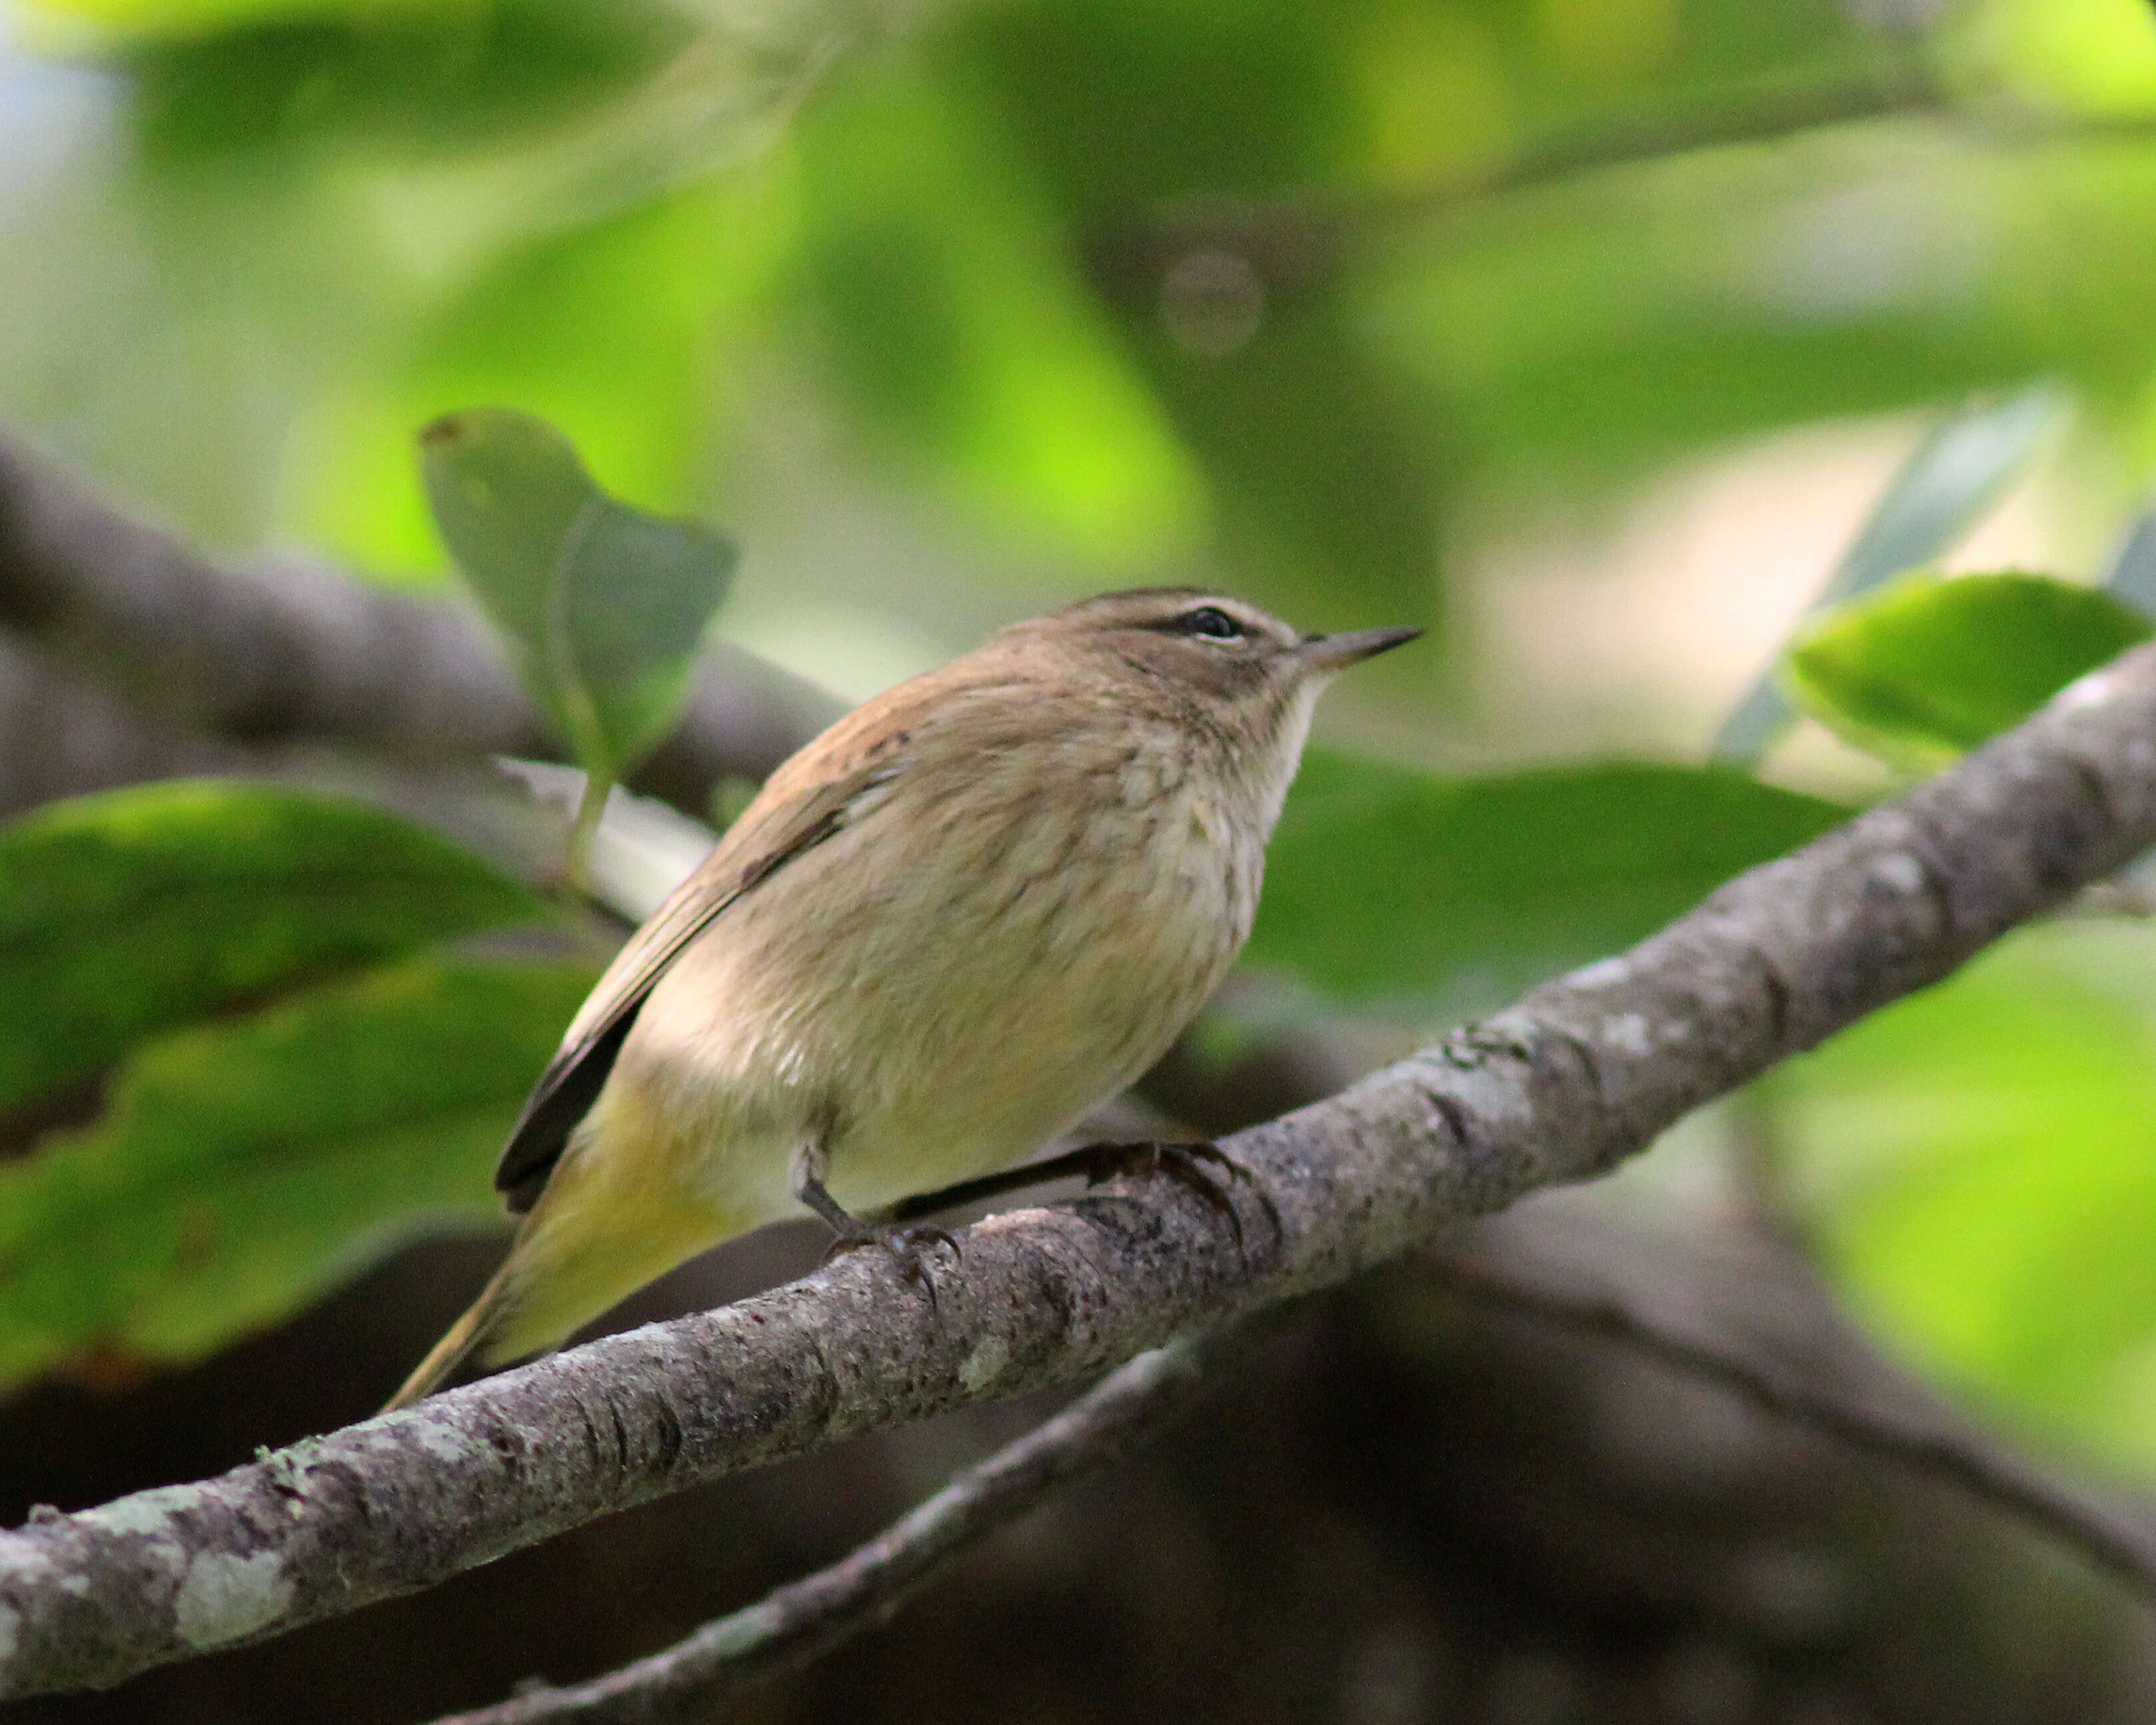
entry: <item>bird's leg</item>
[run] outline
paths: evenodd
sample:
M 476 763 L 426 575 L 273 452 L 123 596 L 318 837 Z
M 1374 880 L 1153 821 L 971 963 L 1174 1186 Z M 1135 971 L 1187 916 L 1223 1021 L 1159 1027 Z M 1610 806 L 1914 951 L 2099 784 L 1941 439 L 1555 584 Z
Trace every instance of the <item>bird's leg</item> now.
M 899 1224 L 1074 1176 L 1094 1177 L 1095 1160 L 1090 1146 L 961 1182 L 927 1193 L 906 1196 L 873 1213 L 880 1222 Z
M 1241 1244 L 1240 1219 L 1222 1185 L 1223 1179 L 1250 1184 L 1277 1234 L 1281 1225 L 1276 1209 L 1246 1168 L 1209 1142 L 1147 1142 L 1096 1143 L 931 1192 L 903 1199 L 878 1212 L 880 1218 L 894 1224 L 1069 1177 L 1083 1175 L 1091 1186 L 1124 1173 L 1148 1178 L 1161 1173 L 1192 1190 L 1213 1208 L 1225 1214 Z
M 934 1304 L 936 1290 L 926 1266 L 923 1247 L 940 1245 L 948 1248 L 955 1258 L 960 1254 L 957 1241 L 947 1230 L 933 1226 L 905 1226 L 866 1222 L 852 1215 L 831 1196 L 824 1182 L 828 1169 L 828 1153 L 820 1139 L 809 1139 L 796 1152 L 793 1162 L 792 1189 L 795 1196 L 833 1229 L 834 1237 L 826 1250 L 825 1261 L 843 1253 L 866 1247 L 878 1247 L 891 1253 L 902 1266 L 908 1278 L 922 1283 Z

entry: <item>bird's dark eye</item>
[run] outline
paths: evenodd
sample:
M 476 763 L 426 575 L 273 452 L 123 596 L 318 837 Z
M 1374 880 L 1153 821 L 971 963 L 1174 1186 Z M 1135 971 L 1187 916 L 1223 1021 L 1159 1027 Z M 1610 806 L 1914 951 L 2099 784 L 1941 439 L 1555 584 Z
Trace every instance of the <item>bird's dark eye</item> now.
M 1247 634 L 1244 626 L 1227 613 L 1216 607 L 1204 605 L 1182 614 L 1175 619 L 1173 626 L 1177 632 L 1210 639 L 1224 640 L 1242 639 Z

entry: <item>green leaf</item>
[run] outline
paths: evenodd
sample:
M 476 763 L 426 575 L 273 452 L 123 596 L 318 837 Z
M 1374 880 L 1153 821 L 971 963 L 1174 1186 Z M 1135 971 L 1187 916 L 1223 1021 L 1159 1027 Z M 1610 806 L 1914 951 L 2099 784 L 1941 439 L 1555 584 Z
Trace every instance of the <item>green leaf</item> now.
M 1802 844 L 1846 818 L 1849 810 L 1723 770 L 1627 762 L 1561 768 L 1481 779 L 1454 779 L 1327 751 L 1310 751 L 1270 850 L 1265 891 L 1247 957 L 1279 968 L 1333 996 L 1405 1007 L 1424 1017 L 1481 1009 L 1545 978 L 1642 938 L 1736 873 Z
M 376 962 L 452 935 L 536 920 L 548 913 L 536 896 L 447 840 L 369 804 L 266 784 L 203 780 L 141 786 L 54 803 L 0 828 L 0 992 L 17 1004 L 0 1039 L 0 1109 L 17 1106 L 97 1072 L 143 1035 L 175 1027 L 227 1003 L 331 970 Z
M 1953 579 L 1930 574 L 1909 577 L 1833 614 L 1799 641 L 1784 672 L 1793 699 L 1848 741 L 1913 771 L 1931 771 L 2024 719 L 2075 678 L 2101 665 L 2152 632 L 2149 620 L 2108 594 L 2037 575 L 2004 573 Z
M 1964 1391 L 2030 1421 L 2156 1467 L 2156 927 L 2107 921 L 2034 927 L 1978 959 L 1958 978 L 1874 1016 L 1767 1080 L 1759 1093 L 1777 1141 L 1785 1145 L 1803 1222 L 1861 1312 L 1898 1350 Z
M 586 968 L 415 961 L 295 997 L 249 1019 L 182 1031 L 142 1049 L 121 1069 L 103 1119 L 0 1169 L 0 1384 L 19 1380 L 93 1341 L 170 1360 L 193 1358 L 297 1307 L 411 1225 L 416 1214 L 451 1207 L 475 1217 L 489 1200 L 488 1169 L 527 1091 L 593 978 Z
M 1996 399 L 1978 398 L 1936 424 L 1893 476 L 1808 611 L 1810 614 L 1845 603 L 1912 568 L 1936 562 L 1953 548 L 1990 510 L 2056 433 L 2071 404 L 2056 386 L 2041 382 Z M 1740 701 L 1714 740 L 1715 758 L 1747 766 L 1761 760 L 1795 721 L 1772 666 Z
M 561 434 L 536 417 L 501 408 L 477 408 L 439 418 L 422 434 L 424 472 L 429 498 L 444 541 L 477 598 L 506 639 L 522 682 L 595 780 L 612 780 L 666 734 L 680 716 L 696 652 L 731 579 L 737 554 L 729 542 L 700 523 L 650 516 L 603 495 Z

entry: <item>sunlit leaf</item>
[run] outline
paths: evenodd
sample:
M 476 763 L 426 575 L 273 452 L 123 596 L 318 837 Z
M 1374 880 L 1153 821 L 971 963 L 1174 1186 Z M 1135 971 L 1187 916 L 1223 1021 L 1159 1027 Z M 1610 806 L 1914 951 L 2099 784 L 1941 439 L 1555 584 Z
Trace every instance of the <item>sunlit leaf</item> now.
M 701 523 L 653 517 L 608 497 L 598 489 L 565 439 L 539 418 L 502 408 L 478 408 L 442 418 L 422 436 L 426 490 L 445 542 L 471 589 L 506 639 L 524 684 L 595 779 L 612 779 L 660 739 L 678 719 L 697 646 L 729 583 L 737 556 L 730 542 Z
M 264 24 L 376 18 L 385 11 L 417 11 L 417 3 L 387 8 L 377 0 L 23 0 L 23 10 L 32 21 L 40 18 L 97 28 L 108 40 L 168 35 L 191 37 L 244 30 Z
M 2026 1420 L 2156 1467 L 2156 928 L 2107 922 L 2027 931 L 1974 963 L 1961 977 L 1874 1016 L 1771 1077 L 1762 1093 L 1771 1128 L 1786 1144 L 1803 1219 L 1865 1314 L 1898 1348 L 1952 1384 Z
M 176 1361 L 196 1356 L 290 1311 L 435 1212 L 486 1213 L 491 1158 L 593 976 L 582 967 L 413 962 L 291 998 L 252 1018 L 179 1032 L 142 1048 L 123 1066 L 97 1124 L 49 1139 L 33 1156 L 0 1166 L 0 1384 L 19 1379 L 92 1343 Z
M 533 893 L 442 838 L 371 805 L 269 784 L 186 780 L 138 787 L 54 803 L 0 828 L 0 994 L 14 1004 L 0 1033 L 0 1107 L 13 1106 L 100 1070 L 143 1035 L 172 1028 L 237 999 L 405 952 L 454 934 L 536 920 L 549 913 Z
M 1800 640 L 1785 666 L 1789 686 L 1798 704 L 1855 744 L 1914 770 L 1934 768 L 2025 718 L 2076 677 L 2102 665 L 2152 632 L 2149 620 L 2107 593 L 2040 576 L 2004 573 L 1968 578 L 1909 577 L 1831 615 Z
M 1953 64 L 1971 83 L 2039 110 L 2139 118 L 2156 109 L 2156 39 L 2143 0 L 1994 0 L 1956 16 L 1961 28 L 1946 37 Z
M 1336 997 L 1405 1007 L 1422 1015 L 1481 1009 L 1553 974 L 1628 946 L 1697 901 L 1732 874 L 1799 845 L 1848 816 L 1847 809 L 1722 770 L 1623 762 L 1546 769 L 1487 778 L 1450 778 L 1327 751 L 1310 752 L 1270 848 L 1265 895 L 1247 956 Z

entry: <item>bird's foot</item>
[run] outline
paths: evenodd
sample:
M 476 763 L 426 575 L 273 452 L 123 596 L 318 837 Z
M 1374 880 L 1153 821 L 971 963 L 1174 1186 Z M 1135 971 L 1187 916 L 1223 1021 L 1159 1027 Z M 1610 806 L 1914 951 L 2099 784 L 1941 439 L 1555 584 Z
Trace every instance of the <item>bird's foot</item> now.
M 962 1255 L 957 1240 L 947 1230 L 931 1225 L 900 1226 L 869 1224 L 855 1221 L 851 1226 L 837 1230 L 824 1253 L 825 1264 L 846 1253 L 869 1248 L 886 1251 L 897 1262 L 906 1279 L 922 1286 L 933 1308 L 937 1304 L 937 1289 L 927 1264 L 927 1251 L 938 1247 L 947 1249 L 955 1260 Z
M 1248 1169 L 1209 1142 L 1147 1142 L 1092 1144 L 1074 1153 L 1091 1186 L 1121 1175 L 1147 1179 L 1163 1174 L 1191 1192 L 1229 1221 L 1240 1251 L 1245 1245 L 1241 1219 L 1229 1191 L 1235 1183 L 1249 1187 L 1276 1235 L 1282 1230 L 1277 1208 Z

